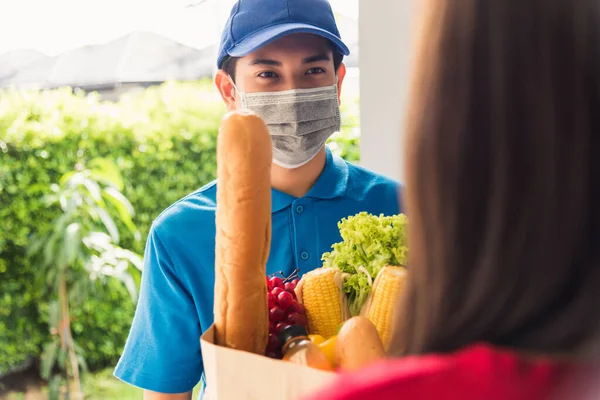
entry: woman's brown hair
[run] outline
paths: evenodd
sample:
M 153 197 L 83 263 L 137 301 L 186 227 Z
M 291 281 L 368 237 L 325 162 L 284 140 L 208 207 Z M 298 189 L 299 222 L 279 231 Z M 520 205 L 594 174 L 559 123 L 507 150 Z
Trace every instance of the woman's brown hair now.
M 570 354 L 587 351 L 598 333 L 600 310 L 600 6 L 599 0 L 428 0 L 419 35 L 406 137 L 406 201 L 410 224 L 410 254 L 409 277 L 396 348 L 410 354 L 453 351 L 477 341 L 542 354 Z

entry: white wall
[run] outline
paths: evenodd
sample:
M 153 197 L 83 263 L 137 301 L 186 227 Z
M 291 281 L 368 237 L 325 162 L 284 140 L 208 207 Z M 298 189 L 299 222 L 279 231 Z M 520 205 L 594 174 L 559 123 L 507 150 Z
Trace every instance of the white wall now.
M 402 137 L 407 97 L 412 39 L 412 31 L 417 0 L 364 0 L 359 2 L 359 22 L 361 117 L 361 164 L 365 167 L 399 180 L 403 180 Z

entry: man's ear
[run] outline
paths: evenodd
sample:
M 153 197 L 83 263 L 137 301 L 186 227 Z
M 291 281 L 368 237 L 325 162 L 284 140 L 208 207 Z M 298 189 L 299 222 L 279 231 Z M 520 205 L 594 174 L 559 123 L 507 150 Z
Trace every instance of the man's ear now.
M 236 104 L 235 89 L 230 77 L 226 72 L 222 70 L 218 70 L 215 76 L 215 84 L 223 100 L 228 111 L 233 111 L 237 108 Z
M 338 89 L 338 103 L 341 104 L 341 94 L 343 82 L 346 74 L 346 68 L 344 63 L 341 63 L 337 71 L 337 75 L 338 79 L 337 83 Z

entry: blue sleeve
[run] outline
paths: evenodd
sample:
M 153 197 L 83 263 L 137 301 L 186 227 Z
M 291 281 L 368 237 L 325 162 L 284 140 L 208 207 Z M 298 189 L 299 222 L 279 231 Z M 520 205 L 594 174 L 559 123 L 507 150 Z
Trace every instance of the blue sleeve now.
M 140 294 L 132 326 L 122 355 L 115 370 L 115 376 L 125 382 L 144 389 L 162 393 L 181 393 L 191 391 L 200 380 L 203 368 L 200 346 L 201 328 L 194 303 L 188 291 L 177 276 L 177 272 L 154 225 L 149 235 L 146 247 Z

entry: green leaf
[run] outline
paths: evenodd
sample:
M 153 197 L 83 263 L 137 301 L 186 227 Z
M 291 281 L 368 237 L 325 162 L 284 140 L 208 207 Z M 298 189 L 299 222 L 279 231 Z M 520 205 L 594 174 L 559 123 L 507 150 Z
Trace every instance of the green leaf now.
M 62 186 L 64 186 L 68 184 L 70 180 L 71 180 L 80 173 L 76 171 L 72 171 L 63 175 L 59 181 L 59 185 Z
M 59 325 L 61 317 L 60 305 L 58 301 L 59 300 L 56 300 L 49 303 L 48 308 L 48 321 L 50 326 L 55 328 Z
M 42 355 L 40 366 L 40 375 L 43 379 L 48 380 L 50 379 L 53 368 L 55 366 L 57 359 L 57 355 L 60 344 L 59 339 L 55 339 L 45 345 Z
M 84 186 L 85 186 L 94 202 L 99 205 L 103 205 L 104 203 L 103 199 L 102 198 L 102 192 L 99 184 L 95 180 L 87 178 L 84 178 L 82 182 Z
M 65 263 L 72 267 L 76 259 L 79 254 L 79 248 L 81 244 L 81 228 L 79 223 L 74 222 L 70 224 L 67 228 L 63 246 L 64 253 Z
M 81 371 L 83 373 L 88 373 L 89 371 L 89 369 L 84 356 L 81 354 L 77 354 L 76 357 L 78 363 Z
M 118 251 L 118 256 L 123 259 L 125 259 L 139 271 L 142 271 L 143 267 L 143 258 L 139 255 L 131 251 L 119 248 Z
M 71 222 L 70 221 L 71 217 L 71 213 L 66 212 L 61 215 L 57 218 L 55 220 L 53 224 L 53 234 L 61 235 L 61 237 L 64 233 L 67 227 Z
M 107 230 L 113 241 L 113 242 L 118 243 L 120 239 L 119 232 L 117 226 L 112 218 L 104 208 L 100 207 L 95 207 L 95 211 L 101 220 L 104 226 Z
M 57 364 L 63 369 L 67 366 L 66 361 L 68 358 L 67 351 L 62 349 L 60 346 L 59 349 L 57 357 Z
M 28 258 L 32 258 L 37 256 L 38 254 L 42 249 L 46 241 L 44 237 L 43 236 L 39 237 L 34 236 L 30 241 L 30 243 L 27 249 L 27 253 L 26 254 Z
M 50 268 L 46 270 L 45 284 L 46 283 L 45 287 L 47 291 L 51 290 L 54 291 L 59 287 L 59 283 L 60 271 L 58 268 Z
M 105 188 L 103 193 L 105 198 L 114 206 L 117 211 L 119 218 L 124 224 L 130 232 L 134 234 L 138 241 L 139 232 L 137 228 L 133 222 L 132 218 L 135 214 L 134 208 L 125 196 L 120 192 L 114 188 L 110 187 Z
M 83 348 L 79 345 L 77 341 L 74 340 L 72 341 L 75 352 L 77 355 L 81 355 L 81 356 L 85 355 L 85 352 Z
M 88 234 L 83 240 L 86 246 L 90 249 L 95 250 L 101 253 L 104 253 L 112 251 L 113 246 L 111 242 L 111 237 L 104 232 L 93 231 Z
M 51 379 L 49 383 L 48 392 L 48 400 L 60 400 L 62 381 L 62 379 L 60 375 L 56 375 L 51 378 Z
M 119 191 L 123 191 L 124 184 L 119 170 L 115 164 L 111 160 L 103 158 L 97 158 L 92 160 L 88 163 L 88 167 L 93 178 L 98 181 L 111 184 L 116 187 Z
M 88 288 L 89 284 L 88 281 L 79 279 L 72 284 L 70 291 L 69 289 L 70 295 L 70 300 L 77 304 L 81 303 L 85 301 L 88 295 Z
M 131 269 L 130 272 L 131 275 L 134 280 L 137 289 L 138 288 L 141 286 L 141 274 L 142 266 L 139 267 L 139 269 L 136 265 L 136 269 Z
M 46 243 L 44 250 L 44 266 L 49 266 L 54 264 L 58 266 L 62 261 L 63 252 L 56 252 L 56 244 L 60 239 L 60 234 L 55 230 L 49 237 Z
M 126 272 L 122 272 L 115 276 L 115 277 L 121 281 L 125 286 L 131 298 L 134 302 L 137 302 L 138 291 L 134 280 L 131 275 Z
M 60 204 L 60 198 L 61 196 L 59 194 L 55 193 L 56 194 L 49 194 L 43 197 L 43 202 L 48 207 L 58 203 Z
M 61 209 L 66 212 L 69 207 L 69 199 L 68 192 L 63 192 L 59 194 L 58 199 Z
M 133 207 L 127 198 L 118 190 L 112 187 L 106 187 L 104 190 L 105 197 L 115 206 L 119 212 L 121 218 L 126 217 L 131 217 L 135 215 L 135 211 Z

